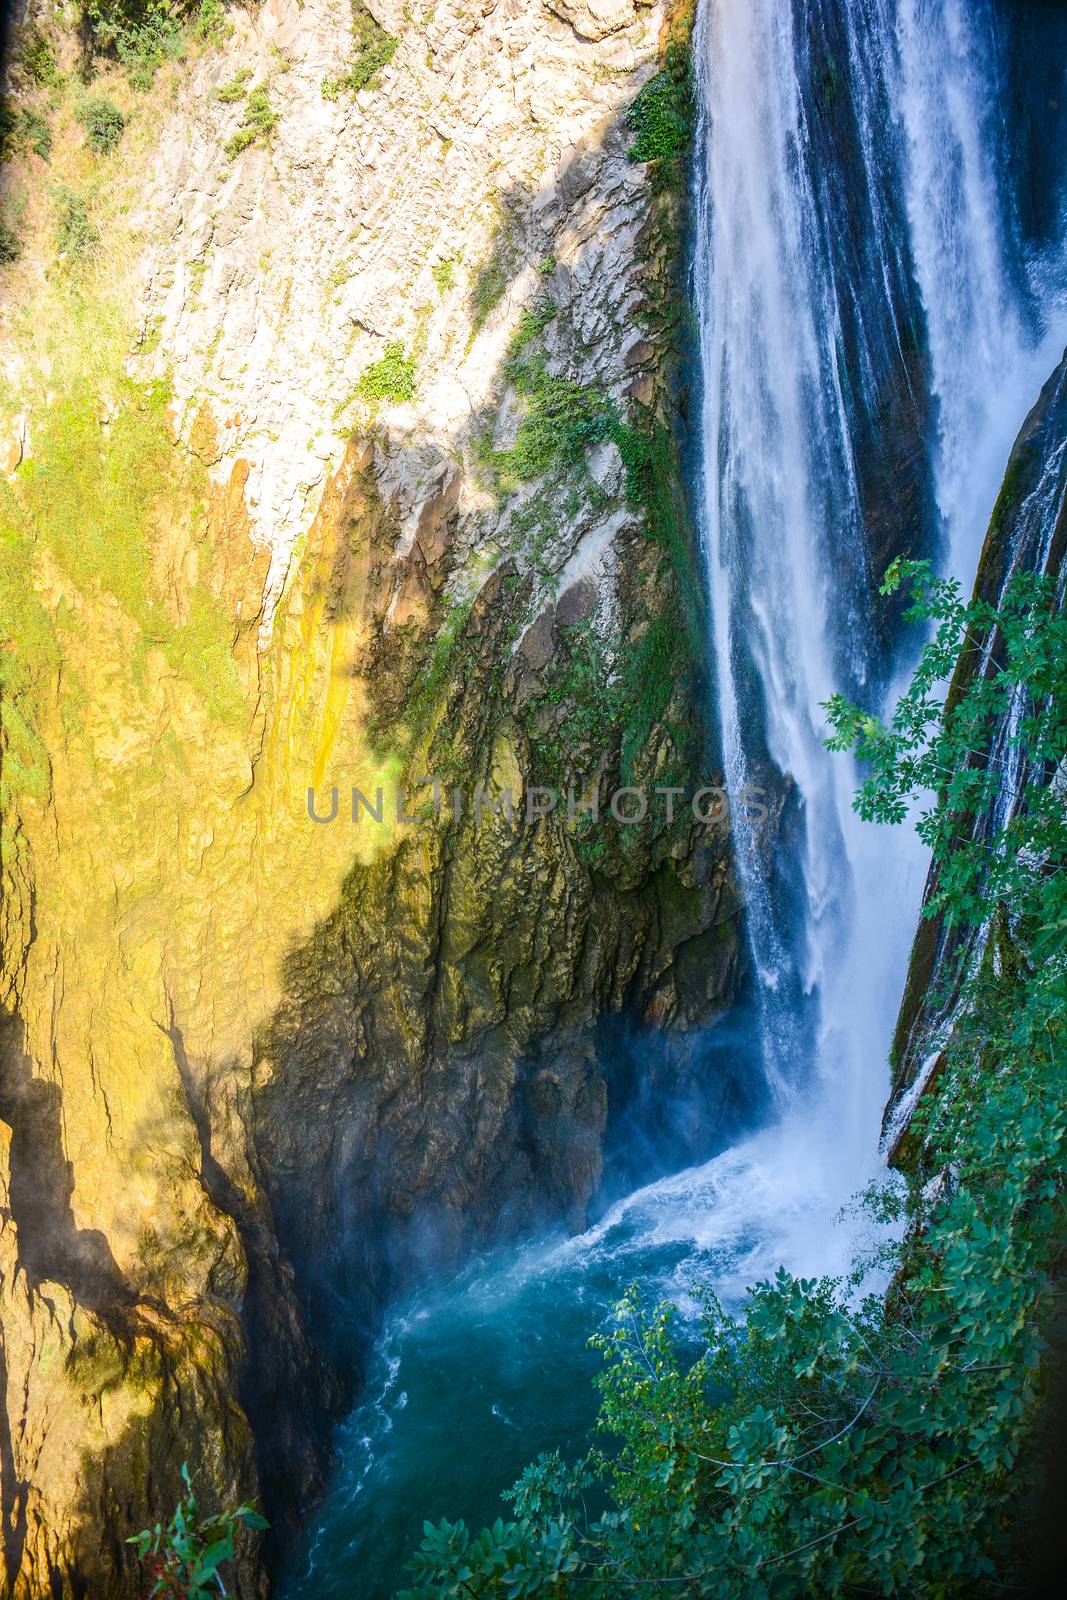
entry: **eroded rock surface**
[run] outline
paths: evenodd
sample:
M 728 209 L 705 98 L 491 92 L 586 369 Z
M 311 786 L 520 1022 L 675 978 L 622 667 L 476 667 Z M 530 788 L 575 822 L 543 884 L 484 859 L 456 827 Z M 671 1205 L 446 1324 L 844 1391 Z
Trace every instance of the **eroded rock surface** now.
M 0 524 L 2 844 L 0 1137 L 0 1572 L 16 1598 L 137 1593 L 126 1535 L 173 1506 L 185 1457 L 214 1497 L 263 1495 L 280 1538 L 321 1486 L 328 1423 L 352 1397 L 360 1344 L 391 1286 L 476 1239 L 561 1216 L 578 1226 L 599 1180 L 614 1064 L 600 1025 L 607 1016 L 686 1034 L 711 1022 L 737 982 L 737 907 L 724 834 L 656 804 L 632 827 L 607 811 L 615 787 L 689 786 L 710 778 L 695 665 L 701 622 L 672 428 L 679 403 L 675 274 L 684 226 L 679 191 L 629 160 L 625 111 L 684 17 L 628 0 L 459 0 L 369 8 L 398 41 L 393 57 L 358 94 L 336 84 L 353 60 L 350 7 L 339 0 L 265 0 L 135 94 L 116 68 L 98 80 L 129 118 L 115 155 L 91 155 L 68 92 L 55 111 L 51 170 L 25 151 L 11 165 L 28 192 L 25 252 L 5 274 L 3 437 L 11 439 Z M 557 809 L 531 826 L 472 815 L 476 784 L 495 800 L 536 787 L 599 797 L 601 826 Z M 57 257 L 54 183 L 82 195 L 98 247 Z M 243 149 L 233 142 L 260 87 L 277 122 Z M 392 793 L 426 813 L 429 773 L 444 784 L 442 815 L 398 823 Z M 383 822 L 349 820 L 352 786 L 386 795 Z M 237 1575 L 242 1596 L 262 1591 L 261 1561 L 250 1546 Z M 77 46 L 46 9 L 43 22 L 66 69 Z M 14 65 L 16 99 L 46 103 Z

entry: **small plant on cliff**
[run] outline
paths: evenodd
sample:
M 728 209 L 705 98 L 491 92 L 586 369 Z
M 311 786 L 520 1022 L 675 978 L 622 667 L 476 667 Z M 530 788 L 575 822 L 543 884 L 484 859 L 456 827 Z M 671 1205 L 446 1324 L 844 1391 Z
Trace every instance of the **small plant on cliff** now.
M 240 68 L 231 79 L 217 90 L 215 96 L 216 100 L 225 104 L 237 103 L 243 100 L 247 91 L 247 85 L 251 75 L 251 68 Z
M 241 123 L 225 145 L 226 154 L 232 158 L 251 146 L 265 144 L 279 119 L 278 114 L 271 108 L 267 87 L 262 85 L 248 91 Z
M 386 400 L 396 403 L 408 402 L 414 398 L 416 391 L 416 362 L 414 356 L 407 356 L 403 340 L 387 341 L 383 356 L 362 373 L 357 386 L 357 391 L 361 397 L 371 400 Z
M 184 1463 L 180 1471 L 187 1490 L 179 1501 L 169 1525 L 145 1529 L 126 1542 L 135 1546 L 153 1584 L 145 1600 L 210 1600 L 214 1596 L 227 1593 L 220 1569 L 235 1559 L 234 1536 L 239 1527 L 262 1531 L 270 1525 L 248 1502 L 229 1512 L 206 1516 L 197 1501 L 188 1467 Z
M 605 1355 L 599 1428 L 609 1445 L 568 1466 L 557 1453 L 528 1468 L 508 1496 L 515 1514 L 473 1537 L 463 1522 L 428 1525 L 403 1600 L 501 1595 L 595 1597 L 676 1593 L 708 1600 L 841 1600 L 857 1594 L 973 1599 L 1017 1592 L 1033 1493 L 1033 1431 L 1042 1389 L 1043 1339 L 1064 1254 L 1067 1147 L 1067 819 L 1055 776 L 1067 762 L 1067 621 L 1048 582 L 1019 579 L 1001 605 L 962 604 L 957 588 L 906 562 L 892 569 L 887 587 L 911 586 L 916 614 L 936 630 L 889 727 L 837 697 L 829 705 L 836 746 L 857 749 L 873 764 L 856 809 L 892 822 L 926 790 L 934 795 L 921 825 L 936 854 L 934 912 L 970 926 L 1000 917 L 1011 933 L 967 980 L 936 1096 L 928 1096 L 913 1121 L 923 1152 L 915 1170 L 869 1193 L 864 1203 L 876 1219 L 903 1222 L 900 1238 L 878 1252 L 892 1290 L 858 1300 L 862 1261 L 849 1282 L 800 1280 L 784 1272 L 754 1287 L 737 1314 L 709 1296 L 699 1331 L 669 1306 L 649 1307 L 632 1291 L 595 1344 Z M 1015 822 L 999 822 L 995 802 L 1010 770 L 1031 773 Z M 956 671 L 944 709 L 938 688 Z
M 431 272 L 439 293 L 442 297 L 454 286 L 456 275 L 454 258 L 448 258 L 432 266 Z
M 355 94 L 371 85 L 380 70 L 391 62 L 400 41 L 381 27 L 361 0 L 352 0 L 352 31 L 355 48 L 355 56 L 347 70 L 336 78 L 323 78 L 321 89 L 323 97 L 329 100 L 336 100 L 343 89 Z
M 75 114 L 85 130 L 87 143 L 94 153 L 102 155 L 112 153 L 118 144 L 126 125 L 125 117 L 114 103 L 104 97 L 90 96 L 80 101 Z

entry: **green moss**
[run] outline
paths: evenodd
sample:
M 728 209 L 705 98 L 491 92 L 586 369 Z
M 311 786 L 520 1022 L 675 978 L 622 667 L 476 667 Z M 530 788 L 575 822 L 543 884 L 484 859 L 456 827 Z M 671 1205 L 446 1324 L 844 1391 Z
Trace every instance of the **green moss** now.
M 610 666 L 604 643 L 590 620 L 559 628 L 559 651 L 543 675 L 543 691 L 532 703 L 533 718 L 527 717 L 527 732 L 546 777 L 557 785 L 577 777 L 599 758 L 603 742 L 616 722 L 622 708 L 618 685 L 612 683 Z M 537 711 L 547 704 L 565 714 L 559 719 L 558 730 L 546 736 L 537 725 Z
M 40 666 L 59 660 L 54 627 L 37 603 L 32 584 L 36 553 L 45 549 L 61 571 L 86 597 L 101 591 L 111 594 L 141 633 L 132 668 L 150 647 L 162 648 L 167 659 L 221 720 L 237 721 L 245 710 L 232 654 L 232 623 L 210 591 L 210 547 L 202 545 L 198 581 L 190 597 L 188 619 L 180 625 L 171 620 L 154 589 L 149 532 L 158 509 L 165 504 L 169 518 L 202 515 L 203 471 L 196 462 L 183 460 L 170 442 L 167 420 L 169 388 L 161 382 L 145 388 L 123 379 L 111 393 L 113 419 L 105 436 L 100 426 L 101 396 L 87 385 L 73 386 L 37 414 L 33 455 L 18 471 L 16 483 L 0 492 L 0 628 L 10 644 L 10 659 Z
M 489 253 L 475 272 L 470 288 L 470 306 L 472 321 L 472 329 L 474 336 L 480 330 L 505 293 L 509 279 L 509 255 L 506 234 L 502 224 L 494 232 Z
M 620 697 L 623 714 L 623 735 L 621 755 L 621 769 L 624 779 L 632 775 L 636 759 L 667 710 L 674 687 L 688 666 L 686 631 L 672 608 L 653 616 L 633 651 L 628 654 L 622 678 Z
M 431 646 L 415 692 L 410 701 L 404 719 L 414 740 L 418 738 L 429 725 L 435 710 L 448 684 L 457 676 L 456 665 L 463 648 L 463 632 L 472 608 L 472 599 L 450 605 L 443 624 L 438 631 Z

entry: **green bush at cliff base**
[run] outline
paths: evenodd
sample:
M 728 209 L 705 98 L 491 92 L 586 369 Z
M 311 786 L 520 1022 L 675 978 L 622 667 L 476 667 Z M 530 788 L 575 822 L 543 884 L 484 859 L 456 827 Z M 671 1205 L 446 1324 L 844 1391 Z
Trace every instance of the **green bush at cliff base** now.
M 53 47 L 50 40 L 35 20 L 23 30 L 18 53 L 19 63 L 35 85 L 44 88 L 54 88 L 62 82 L 62 75 L 56 61 Z
M 0 101 L 0 162 L 27 151 L 31 151 L 47 162 L 52 152 L 52 132 L 51 125 L 40 111 L 31 107 L 20 107 L 17 111 Z
M 736 1314 L 708 1295 L 699 1331 L 668 1306 L 648 1307 L 635 1290 L 618 1307 L 614 1326 L 594 1341 L 605 1357 L 598 1428 L 603 1441 L 576 1464 L 548 1455 L 526 1470 L 509 1496 L 513 1514 L 473 1538 L 463 1522 L 428 1524 L 402 1600 L 567 1594 L 572 1600 L 675 1593 L 717 1600 L 805 1600 L 861 1594 L 975 1600 L 1010 1590 L 1023 1552 L 1045 1324 L 1065 1241 L 1063 1180 L 1067 1146 L 1067 821 L 1044 780 L 1067 755 L 1061 696 L 1067 677 L 1067 626 L 1047 583 L 1020 579 L 1000 608 L 961 605 L 957 589 L 909 565 L 893 571 L 888 585 L 910 584 L 916 613 L 935 625 L 911 688 L 887 727 L 839 698 L 828 707 L 838 748 L 859 746 L 874 766 L 856 805 L 866 815 L 892 817 L 927 784 L 935 796 L 922 823 L 938 860 L 934 912 L 973 926 L 998 900 L 1011 937 L 967 979 L 936 1096 L 928 1096 L 912 1125 L 924 1152 L 917 1170 L 872 1189 L 862 1202 L 877 1220 L 895 1222 L 900 1242 L 881 1245 L 873 1258 L 891 1276 L 888 1296 L 861 1293 L 869 1258 L 846 1281 L 800 1280 L 784 1272 L 754 1287 Z M 984 759 L 993 725 L 1011 696 L 1022 696 L 1025 713 L 1009 733 L 1036 774 L 1019 819 L 972 849 L 967 823 L 987 811 L 1002 770 Z M 994 627 L 1003 641 L 989 678 L 958 679 L 944 716 L 935 689 Z M 984 862 L 987 902 L 980 908 L 974 890 Z M 982 783 L 956 782 L 960 766 L 982 774 Z

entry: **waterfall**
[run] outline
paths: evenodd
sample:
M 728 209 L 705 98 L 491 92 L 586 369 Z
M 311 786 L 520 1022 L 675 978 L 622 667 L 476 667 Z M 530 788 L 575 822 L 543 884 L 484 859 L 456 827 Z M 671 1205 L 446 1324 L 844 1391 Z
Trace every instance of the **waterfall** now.
M 936 491 L 947 534 L 947 570 L 969 585 L 986 524 L 1015 432 L 1063 348 L 1062 307 L 1049 306 L 1057 273 L 1036 302 L 1018 272 L 1027 257 L 1014 218 L 1001 199 L 1008 187 L 1005 144 L 996 92 L 998 50 L 994 14 L 987 0 L 899 0 L 895 26 L 897 106 L 904 137 L 908 229 L 929 344 L 931 389 L 937 405 Z
M 922 864 L 909 831 L 858 824 L 850 806 L 859 777 L 851 761 L 825 752 L 819 703 L 840 687 L 882 711 L 888 684 L 877 660 L 874 585 L 859 458 L 870 413 L 897 368 L 899 393 L 923 370 L 934 407 L 928 440 L 935 497 L 925 529 L 901 529 L 901 547 L 913 555 L 940 546 L 949 568 L 970 583 L 995 488 L 1046 354 L 1034 349 L 1032 312 L 1020 295 L 1004 207 L 993 26 L 988 8 L 974 0 L 873 0 L 854 5 L 768 0 L 704 0 L 698 18 L 694 56 L 700 119 L 693 285 L 703 386 L 702 518 L 710 593 L 722 760 L 732 798 L 771 772 L 783 797 L 784 849 L 741 826 L 735 833 L 760 1014 L 764 1068 L 783 1112 L 810 1146 L 824 1129 L 828 1159 L 848 1182 L 871 1156 L 886 1084 L 884 1065 L 908 945 L 914 928 Z M 917 324 L 922 358 L 905 371 L 908 323 Z M 833 122 L 839 160 L 826 172 L 826 122 Z

